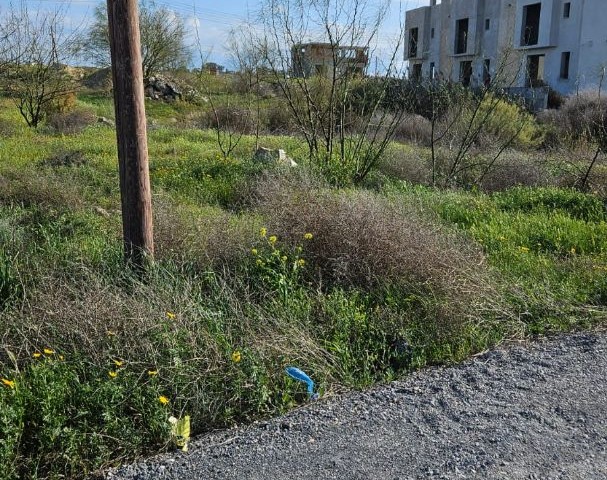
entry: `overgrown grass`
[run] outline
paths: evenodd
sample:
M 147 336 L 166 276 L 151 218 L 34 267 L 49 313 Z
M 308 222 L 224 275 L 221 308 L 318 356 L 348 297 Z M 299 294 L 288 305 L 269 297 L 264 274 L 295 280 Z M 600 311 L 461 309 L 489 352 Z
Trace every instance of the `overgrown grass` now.
M 561 188 L 518 188 L 492 194 L 415 187 L 384 175 L 370 182 L 377 191 L 331 188 L 305 167 L 306 148 L 297 138 L 261 137 L 262 145 L 283 148 L 303 166 L 292 172 L 253 162 L 254 137 L 244 137 L 230 159 L 222 156 L 213 131 L 172 127 L 169 118 L 181 120 L 192 113 L 193 106 L 150 105 L 150 119 L 159 118 L 149 137 L 157 261 L 144 279 L 135 277 L 123 269 L 115 138 L 112 128 L 95 123 L 62 135 L 52 130 L 25 130 L 6 99 L 3 105 L 0 160 L 0 378 L 0 478 L 76 478 L 153 452 L 172 447 L 168 417 L 190 415 L 195 433 L 282 412 L 307 400 L 304 387 L 284 375 L 284 366 L 297 365 L 313 377 L 323 395 L 386 381 L 425 365 L 454 362 L 510 338 L 595 324 L 603 319 L 607 294 L 606 222 L 601 198 Z M 110 117 L 110 98 L 91 95 L 81 99 L 81 106 Z M 395 147 L 395 151 L 417 160 L 425 155 L 423 148 Z

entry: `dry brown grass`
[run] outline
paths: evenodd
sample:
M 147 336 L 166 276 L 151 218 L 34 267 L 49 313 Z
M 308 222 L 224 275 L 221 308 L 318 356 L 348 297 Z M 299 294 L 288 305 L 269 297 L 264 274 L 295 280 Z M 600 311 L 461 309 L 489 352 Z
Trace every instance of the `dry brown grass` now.
M 484 256 L 479 249 L 465 242 L 462 238 L 450 233 L 421 213 L 418 207 L 397 200 L 391 201 L 379 195 L 366 191 L 335 192 L 318 186 L 295 184 L 301 180 L 289 181 L 282 177 L 267 177 L 258 192 L 259 208 L 267 219 L 269 229 L 291 245 L 301 244 L 304 233 L 312 232 L 315 238 L 305 245 L 304 255 L 312 262 L 322 281 L 346 285 L 369 286 L 385 282 L 403 282 L 422 285 L 453 296 L 482 288 L 481 280 L 486 273 Z
M 38 206 L 50 208 L 78 208 L 83 206 L 83 200 L 81 194 L 73 184 L 66 183 L 64 178 L 47 171 L 43 176 L 32 168 L 24 169 L 7 169 L 0 174 L 0 203 L 5 204 L 21 205 L 26 207 L 31 206 Z
M 195 263 L 201 268 L 221 268 L 237 265 L 246 257 L 250 255 L 250 249 L 257 237 L 262 222 L 260 218 L 246 213 L 238 214 L 225 211 L 219 207 L 209 206 L 201 208 L 182 205 L 177 206 L 168 196 L 160 194 L 154 197 L 154 221 L 156 250 L 159 259 L 173 259 Z
M 94 112 L 88 109 L 79 108 L 77 109 L 69 110 L 64 112 L 60 111 L 54 113 L 50 115 L 47 121 L 48 126 L 52 128 L 54 132 L 62 134 L 76 134 L 82 132 L 87 127 L 97 123 L 97 117 Z

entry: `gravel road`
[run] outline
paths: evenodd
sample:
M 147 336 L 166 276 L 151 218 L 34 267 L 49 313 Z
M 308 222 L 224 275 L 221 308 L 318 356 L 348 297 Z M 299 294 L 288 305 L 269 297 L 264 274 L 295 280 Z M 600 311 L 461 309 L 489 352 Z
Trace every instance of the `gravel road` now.
M 108 479 L 344 479 L 607 479 L 607 333 L 583 333 L 542 340 L 529 345 L 515 344 L 484 354 L 455 367 L 430 369 L 416 373 L 401 381 L 369 390 L 321 400 L 273 420 L 201 436 L 190 443 L 190 453 L 173 452 L 108 473 Z

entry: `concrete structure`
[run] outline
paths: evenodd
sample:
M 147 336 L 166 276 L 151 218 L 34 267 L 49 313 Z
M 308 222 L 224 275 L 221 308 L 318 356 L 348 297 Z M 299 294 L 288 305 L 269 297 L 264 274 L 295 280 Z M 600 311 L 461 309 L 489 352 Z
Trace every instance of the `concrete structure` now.
M 315 75 L 320 75 L 331 77 L 334 71 L 338 74 L 342 74 L 347 72 L 360 75 L 364 74 L 368 64 L 368 48 L 355 46 L 336 46 L 329 43 L 307 43 L 305 44 L 296 44 L 291 48 L 292 70 L 293 75 L 297 77 L 307 77 Z
M 597 86 L 607 64 L 607 0 L 448 0 L 430 0 L 428 6 L 407 11 L 405 25 L 407 36 L 405 58 L 409 60 L 410 77 L 449 79 L 473 86 L 487 84 L 499 78 L 500 86 L 521 88 L 547 85 L 564 94 Z

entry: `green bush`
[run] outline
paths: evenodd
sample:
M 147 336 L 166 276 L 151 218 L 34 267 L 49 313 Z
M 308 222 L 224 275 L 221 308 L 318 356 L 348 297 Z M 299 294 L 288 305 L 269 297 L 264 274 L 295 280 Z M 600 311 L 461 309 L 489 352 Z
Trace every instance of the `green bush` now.
M 128 366 L 118 369 L 115 364 L 108 365 L 108 371 L 92 368 L 80 359 L 67 359 L 46 347 L 43 352 L 35 352 L 33 361 L 15 371 L 2 367 L 2 375 L 5 382 L 0 388 L 0 409 L 2 437 L 0 452 L 0 466 L 6 470 L 1 478 L 81 478 L 100 468 L 114 463 L 118 457 L 133 457 L 166 444 L 168 440 L 168 408 L 159 401 L 161 393 L 153 379 L 141 382 L 142 374 Z

